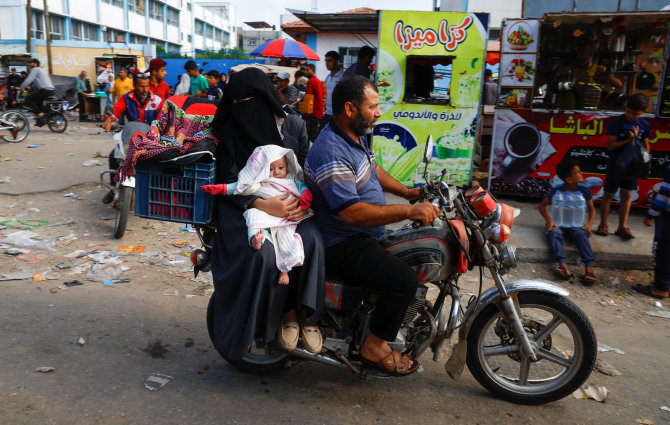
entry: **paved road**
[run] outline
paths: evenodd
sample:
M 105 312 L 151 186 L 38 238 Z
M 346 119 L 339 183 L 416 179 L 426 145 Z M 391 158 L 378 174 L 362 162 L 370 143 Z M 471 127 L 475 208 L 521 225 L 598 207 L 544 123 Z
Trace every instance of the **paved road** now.
M 39 258 L 33 263 L 0 254 L 0 273 L 50 271 L 47 282 L 34 282 L 30 279 L 0 282 L 0 334 L 3 344 L 0 356 L 0 424 L 181 424 L 258 423 L 339 424 L 408 423 L 519 424 L 531 423 L 592 424 L 630 424 L 639 418 L 651 418 L 656 424 L 670 422 L 670 413 L 658 409 L 670 405 L 670 320 L 645 316 L 645 311 L 654 309 L 649 300 L 629 293 L 630 282 L 649 282 L 649 271 L 596 269 L 602 284 L 591 288 L 568 284 L 572 298 L 591 318 L 600 342 L 621 349 L 625 354 L 602 352 L 599 356 L 624 374 L 614 378 L 594 371 L 587 383 L 607 387 L 611 394 L 606 404 L 569 397 L 545 406 L 518 406 L 493 398 L 466 372 L 461 382 L 449 379 L 441 364 L 432 363 L 430 352 L 421 359 L 426 371 L 415 376 L 381 381 L 362 381 L 350 372 L 314 363 L 295 363 L 289 370 L 270 376 L 253 376 L 238 372 L 217 355 L 207 336 L 204 311 L 212 289 L 210 276 L 194 281 L 183 266 L 168 267 L 152 261 L 162 256 L 171 257 L 185 253 L 190 245 L 197 245 L 196 235 L 182 231 L 178 224 L 155 222 L 131 217 L 126 236 L 120 242 L 111 238 L 112 222 L 104 219 L 114 214 L 110 207 L 99 203 L 105 191 L 92 183 L 58 188 L 69 171 L 68 165 L 55 160 L 50 179 L 43 178 L 36 185 L 55 192 L 0 196 L 0 217 L 18 217 L 47 220 L 53 224 L 72 218 L 75 223 L 36 229 L 44 239 L 73 234 L 77 239 L 71 242 L 57 241 L 55 251 L 32 250 Z M 130 269 L 120 275 L 132 281 L 107 287 L 85 279 L 79 265 L 90 268 L 90 259 L 67 260 L 65 256 L 75 250 L 107 250 L 114 253 L 120 245 L 145 245 L 145 253 L 119 257 Z M 73 146 L 73 164 L 80 164 L 101 148 L 91 146 L 82 136 Z M 551 278 L 546 265 L 522 264 L 512 275 Z M 144 389 L 144 380 L 154 372 L 175 377 L 156 393 Z M 13 172 L 19 179 L 34 171 L 32 162 L 0 162 L 0 175 L 5 175 L 6 165 L 17 166 Z M 466 290 L 476 291 L 474 272 L 462 282 Z M 85 284 L 63 290 L 63 281 L 78 279 Z M 53 266 L 64 261 L 75 268 L 59 271 Z M 598 303 L 601 299 L 616 300 L 617 306 L 605 306 Z M 51 373 L 34 372 L 43 365 L 56 368 Z M 80 194 L 80 200 L 63 197 L 67 191 Z M 48 143 L 74 143 L 65 138 Z M 84 182 L 96 180 L 87 175 Z

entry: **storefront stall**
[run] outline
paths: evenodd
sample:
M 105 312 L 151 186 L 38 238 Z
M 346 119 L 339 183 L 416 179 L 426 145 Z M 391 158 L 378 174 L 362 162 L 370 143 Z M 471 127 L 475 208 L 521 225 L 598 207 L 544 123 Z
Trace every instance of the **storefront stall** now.
M 448 182 L 460 186 L 470 184 L 473 152 L 476 137 L 486 48 L 488 15 L 456 12 L 427 12 L 381 11 L 379 26 L 379 49 L 377 53 L 377 84 L 379 91 L 381 116 L 374 131 L 373 146 L 377 161 L 387 172 L 406 186 L 422 184 L 424 168 L 422 158 L 426 140 L 430 134 L 436 141 L 432 162 L 429 166 L 429 176 L 436 177 L 446 167 Z
M 561 180 L 555 174 L 556 165 L 565 158 L 579 159 L 585 174 L 585 182 L 591 189 L 595 200 L 602 198 L 605 172 L 608 158 L 606 130 L 610 121 L 623 113 L 627 96 L 644 92 L 650 99 L 650 106 L 643 118 L 649 122 L 651 129 L 652 170 L 650 177 L 639 181 L 639 190 L 633 193 L 633 205 L 647 206 L 655 185 L 659 184 L 670 159 L 670 79 L 667 61 L 670 45 L 669 32 L 670 12 L 607 14 L 547 14 L 541 19 L 518 19 L 506 21 L 502 33 L 498 103 L 496 107 L 488 185 L 493 193 L 540 197 Z

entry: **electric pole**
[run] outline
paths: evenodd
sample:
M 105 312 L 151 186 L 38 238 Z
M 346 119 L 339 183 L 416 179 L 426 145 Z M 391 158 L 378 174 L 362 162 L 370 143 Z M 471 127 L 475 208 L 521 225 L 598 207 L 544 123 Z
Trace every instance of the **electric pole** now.
M 32 27 L 31 29 L 32 21 L 32 15 L 31 0 L 27 0 L 27 30 L 26 47 L 26 51 L 29 55 L 31 52 L 31 47 Z
M 44 12 L 45 25 L 46 37 L 47 59 L 48 63 L 48 69 L 49 75 L 53 73 L 52 67 L 52 63 L 50 32 L 50 22 L 48 8 L 48 0 L 43 0 Z

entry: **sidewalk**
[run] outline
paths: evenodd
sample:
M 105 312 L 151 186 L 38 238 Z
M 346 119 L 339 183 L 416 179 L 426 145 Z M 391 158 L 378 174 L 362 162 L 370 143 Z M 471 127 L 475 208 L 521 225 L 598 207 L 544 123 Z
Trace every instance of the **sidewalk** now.
M 628 226 L 636 238 L 625 242 L 618 236 L 611 234 L 606 237 L 594 235 L 590 239 L 595 258 L 595 266 L 611 268 L 643 270 L 652 269 L 651 250 L 654 232 L 654 227 L 644 227 L 642 220 L 646 209 L 638 208 L 633 208 L 629 217 Z M 499 201 L 521 210 L 521 214 L 516 218 L 514 224 L 508 244 L 517 246 L 516 254 L 518 261 L 526 262 L 555 264 L 546 236 L 544 220 L 536 208 L 540 200 L 533 199 L 523 200 L 519 198 L 503 197 L 497 197 Z M 578 252 L 573 244 L 569 242 L 564 245 L 568 264 L 573 267 L 577 264 L 581 265 L 581 260 Z M 610 230 L 615 231 L 618 223 L 618 207 L 614 204 L 608 220 Z M 406 200 L 386 193 L 387 204 L 405 204 Z M 392 229 L 398 228 L 409 221 L 387 226 Z M 597 213 L 592 230 L 595 230 L 599 222 L 599 214 Z
M 626 242 L 618 236 L 611 234 L 606 237 L 593 235 L 590 240 L 594 253 L 596 266 L 625 269 L 652 269 L 651 250 L 654 232 L 654 228 L 644 226 L 642 222 L 646 209 L 640 208 L 632 208 L 628 222 L 628 226 L 636 237 Z M 530 199 L 526 202 L 511 198 L 499 197 L 500 201 L 516 208 L 520 208 L 522 212 L 515 220 L 509 244 L 517 246 L 517 257 L 520 261 L 544 263 L 554 263 L 545 232 L 545 221 L 536 209 L 540 201 Z M 578 252 L 572 243 L 568 242 L 565 246 L 568 264 L 573 265 L 581 262 Z M 618 223 L 618 207 L 613 204 L 608 221 L 610 232 L 616 231 Z M 599 222 L 599 204 L 596 204 L 597 213 L 591 230 L 595 231 Z

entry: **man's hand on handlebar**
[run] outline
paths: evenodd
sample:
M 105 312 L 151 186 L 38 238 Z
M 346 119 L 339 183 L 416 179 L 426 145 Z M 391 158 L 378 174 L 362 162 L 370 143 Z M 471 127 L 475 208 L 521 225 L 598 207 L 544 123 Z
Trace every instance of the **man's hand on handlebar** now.
M 420 190 L 422 189 L 419 187 L 414 187 L 416 188 L 408 189 L 406 197 L 405 197 L 408 201 L 419 200 L 421 195 Z
M 439 208 L 432 204 L 427 202 L 422 203 L 417 203 L 409 206 L 409 210 L 408 219 L 415 221 L 421 221 L 422 225 L 425 226 L 433 222 L 438 217 L 440 212 Z

